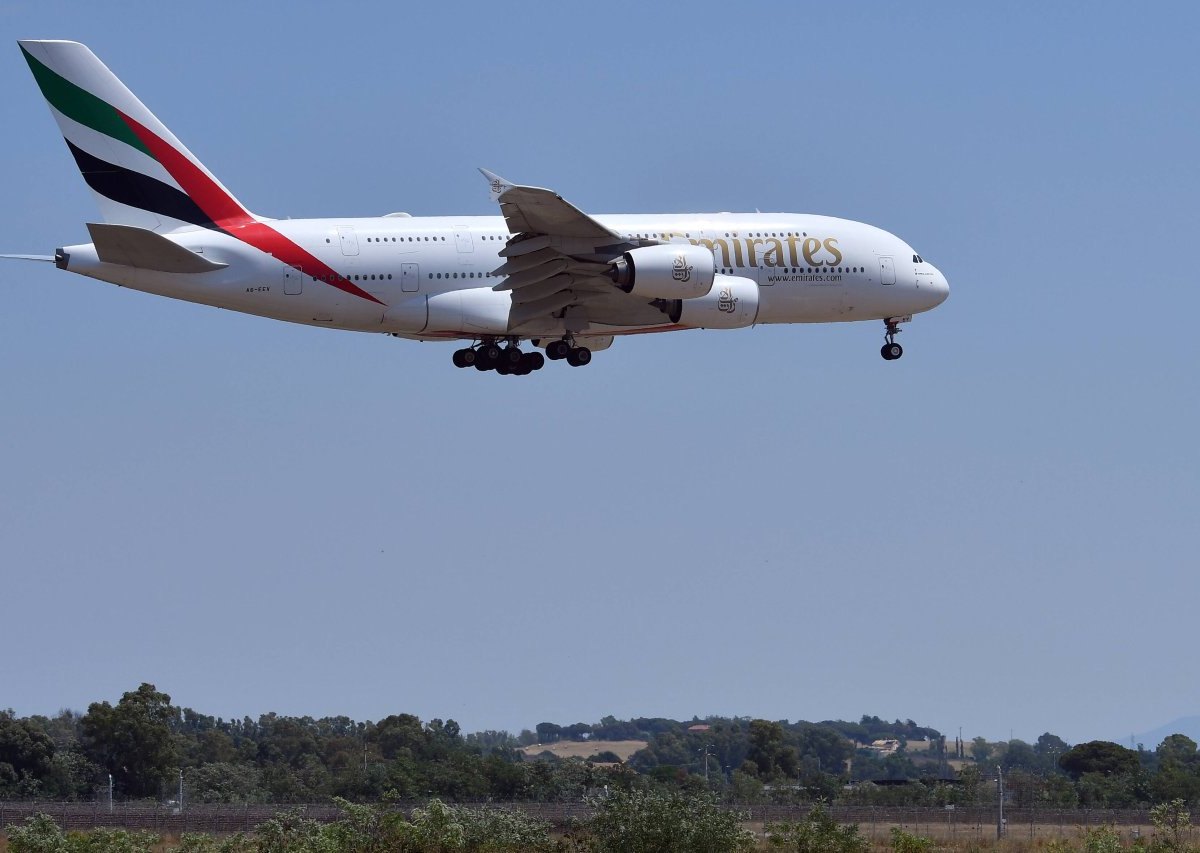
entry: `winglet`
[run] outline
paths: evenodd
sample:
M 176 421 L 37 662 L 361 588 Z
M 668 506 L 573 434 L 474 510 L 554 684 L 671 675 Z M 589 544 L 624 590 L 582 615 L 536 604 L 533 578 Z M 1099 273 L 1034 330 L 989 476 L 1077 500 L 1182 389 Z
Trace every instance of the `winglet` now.
M 496 201 L 509 189 L 515 186 L 498 175 L 486 169 L 479 168 L 479 171 L 489 180 L 490 188 L 491 200 Z

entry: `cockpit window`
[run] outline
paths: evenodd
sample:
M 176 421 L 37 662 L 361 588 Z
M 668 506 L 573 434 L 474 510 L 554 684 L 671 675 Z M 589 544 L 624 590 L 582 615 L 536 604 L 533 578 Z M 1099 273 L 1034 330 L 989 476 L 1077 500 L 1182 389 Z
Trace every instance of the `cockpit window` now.
M 914 254 L 913 257 L 913 262 L 917 264 L 924 263 L 923 259 L 921 256 Z

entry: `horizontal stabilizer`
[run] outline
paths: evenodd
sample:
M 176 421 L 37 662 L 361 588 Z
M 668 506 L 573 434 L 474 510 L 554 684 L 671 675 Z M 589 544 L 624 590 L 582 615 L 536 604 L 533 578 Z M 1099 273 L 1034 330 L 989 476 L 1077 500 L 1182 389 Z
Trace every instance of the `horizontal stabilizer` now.
M 52 262 L 56 259 L 52 256 L 24 254 L 0 254 L 0 259 L 11 259 L 46 262 Z
M 100 262 L 170 273 L 202 273 L 220 269 L 229 265 L 212 261 L 152 231 L 130 225 L 87 223 Z

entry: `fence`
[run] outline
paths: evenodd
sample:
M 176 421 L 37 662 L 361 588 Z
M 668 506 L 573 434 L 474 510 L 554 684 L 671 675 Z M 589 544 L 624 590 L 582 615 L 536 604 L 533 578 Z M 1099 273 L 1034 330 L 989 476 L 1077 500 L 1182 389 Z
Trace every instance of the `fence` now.
M 284 810 L 298 810 L 306 818 L 323 822 L 335 821 L 342 813 L 331 804 L 196 804 L 180 809 L 173 804 L 116 801 L 110 810 L 108 802 L 0 802 L 0 830 L 40 812 L 50 815 L 65 829 L 115 828 L 150 831 L 160 835 L 178 835 L 185 832 L 224 834 L 249 831 Z M 857 823 L 864 834 L 873 838 L 886 836 L 894 826 L 939 839 L 995 838 L 997 813 L 995 807 L 957 807 L 841 806 L 825 806 L 835 820 L 844 823 Z M 1148 810 L 1051 809 L 1005 807 L 1006 833 L 1009 837 L 1047 838 L 1074 835 L 1080 827 L 1115 825 L 1131 838 L 1146 832 L 1150 824 Z M 515 810 L 560 826 L 591 817 L 592 809 L 583 803 L 496 802 L 463 804 Z M 796 805 L 730 805 L 747 814 L 754 824 L 803 818 L 812 806 Z M 400 803 L 396 807 L 407 812 L 423 803 Z

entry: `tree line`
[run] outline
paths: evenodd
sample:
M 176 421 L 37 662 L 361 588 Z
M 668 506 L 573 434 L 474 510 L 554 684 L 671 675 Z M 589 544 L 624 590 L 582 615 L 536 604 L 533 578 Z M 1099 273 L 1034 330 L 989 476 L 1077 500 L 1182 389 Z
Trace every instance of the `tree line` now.
M 1017 806 L 1118 808 L 1181 801 L 1187 805 L 1200 801 L 1200 754 L 1194 741 L 1177 733 L 1152 749 L 1131 749 L 1102 740 L 1072 746 L 1049 732 L 1030 744 L 1017 740 L 948 745 L 939 731 L 912 722 L 865 716 L 858 721 L 796 722 L 714 717 L 684 721 L 647 717 L 563 725 L 546 722 L 515 735 L 500 730 L 464 734 L 454 721 L 395 714 L 377 721 L 264 715 L 228 721 L 172 705 L 170 696 L 145 683 L 113 703 L 95 701 L 84 714 L 66 710 L 53 717 L 0 712 L 0 799 L 96 800 L 106 797 L 110 786 L 117 799 L 174 799 L 181 777 L 186 802 L 233 803 L 379 802 L 386 797 L 412 801 L 578 801 L 612 791 L 702 794 L 740 803 L 825 801 L 862 804 L 965 805 L 995 802 L 995 774 L 1004 773 L 1010 801 Z M 645 741 L 626 763 L 601 746 L 583 758 L 559 759 L 547 750 L 560 741 Z

